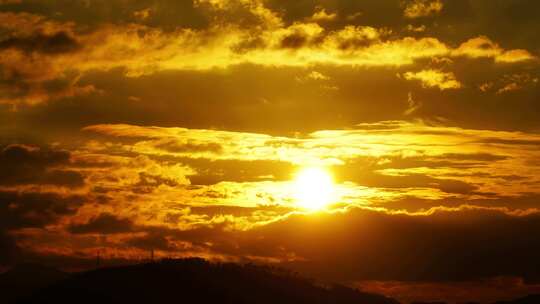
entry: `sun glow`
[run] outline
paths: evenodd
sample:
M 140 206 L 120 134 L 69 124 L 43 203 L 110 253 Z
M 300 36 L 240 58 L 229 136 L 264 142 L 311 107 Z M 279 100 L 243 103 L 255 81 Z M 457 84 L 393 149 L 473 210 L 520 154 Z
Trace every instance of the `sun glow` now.
M 335 200 L 335 187 L 332 175 L 326 169 L 315 167 L 307 168 L 301 170 L 296 174 L 294 184 L 295 198 L 297 205 L 310 210 L 319 210 L 324 208 Z

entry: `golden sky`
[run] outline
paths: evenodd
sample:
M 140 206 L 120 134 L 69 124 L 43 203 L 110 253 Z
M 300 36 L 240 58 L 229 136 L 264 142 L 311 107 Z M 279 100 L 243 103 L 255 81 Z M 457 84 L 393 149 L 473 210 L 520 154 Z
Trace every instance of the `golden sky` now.
M 540 2 L 521 0 L 139 0 L 0 0 L 0 266 L 31 259 L 76 270 L 91 266 L 98 251 L 109 264 L 141 260 L 153 249 L 158 257 L 202 256 L 213 260 L 272 263 L 302 271 L 321 280 L 338 281 L 405 300 L 495 300 L 540 291 L 540 31 Z

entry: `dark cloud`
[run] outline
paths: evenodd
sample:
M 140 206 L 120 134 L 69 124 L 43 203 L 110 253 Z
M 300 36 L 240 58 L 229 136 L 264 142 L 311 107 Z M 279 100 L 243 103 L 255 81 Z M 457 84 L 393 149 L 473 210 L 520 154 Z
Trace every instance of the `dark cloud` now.
M 68 227 L 68 229 L 71 233 L 78 234 L 109 234 L 126 233 L 134 231 L 134 225 L 132 221 L 128 219 L 118 217 L 112 214 L 108 213 L 103 213 L 91 219 L 87 223 L 79 224 L 73 224 Z
M 293 215 L 283 220 L 248 231 L 231 231 L 220 225 L 184 231 L 147 227 L 139 231 L 147 231 L 147 235 L 128 239 L 125 245 L 147 250 L 152 249 L 174 252 L 186 249 L 175 246 L 173 241 L 189 242 L 213 252 L 238 256 L 284 257 L 293 253 L 306 261 L 289 262 L 284 265 L 327 279 L 345 281 L 368 280 L 386 280 L 419 281 L 434 280 L 439 281 L 472 280 L 486 277 L 505 276 L 521 276 L 532 282 L 540 279 L 536 257 L 540 251 L 534 240 L 540 236 L 540 219 L 537 214 L 519 216 L 508 215 L 496 209 L 465 209 L 449 211 L 440 210 L 431 215 L 395 215 L 354 208 L 345 213 L 305 215 Z M 128 233 L 134 231 L 132 223 L 109 214 L 103 214 L 87 223 L 70 228 L 75 233 Z M 517 259 L 507 259 L 509 253 Z
M 218 183 L 222 181 L 241 182 L 251 182 L 268 180 L 277 181 L 290 180 L 296 167 L 288 162 L 272 161 L 261 160 L 255 161 L 221 160 L 195 159 L 184 159 L 183 163 L 195 169 L 196 174 L 189 176 L 192 185 L 210 185 Z
M 417 187 L 438 189 L 444 192 L 453 193 L 465 194 L 474 192 L 478 186 L 456 179 L 438 178 L 423 174 L 417 174 L 409 173 L 398 175 L 388 175 L 376 172 L 376 164 L 368 162 L 361 162 L 355 161 L 342 166 L 336 166 L 333 170 L 338 181 L 351 181 L 362 186 L 388 188 L 412 188 Z M 427 161 L 416 161 L 404 166 L 398 162 L 396 166 L 391 166 L 392 168 L 409 167 L 420 167 L 423 165 L 429 164 L 434 167 L 441 166 L 450 166 L 451 163 L 440 164 L 436 163 L 432 164 Z M 459 163 L 458 166 L 451 166 L 460 168 Z
M 236 254 L 279 254 L 281 250 L 292 252 L 301 257 L 306 258 L 306 262 L 297 262 L 290 265 L 307 272 L 314 273 L 321 277 L 352 281 L 366 279 L 389 280 L 466 280 L 497 276 L 521 276 L 531 280 L 540 280 L 536 256 L 540 253 L 540 248 L 535 241 L 540 235 L 540 219 L 537 214 L 520 217 L 508 215 L 498 211 L 482 210 L 443 211 L 427 216 L 393 215 L 353 208 L 349 213 L 323 214 L 306 216 L 299 215 L 241 234 L 236 238 L 230 234 L 230 242 L 236 242 Z M 218 238 L 224 240 L 222 233 L 217 233 Z M 203 238 L 210 239 L 212 234 L 206 234 Z
M 190 206 L 186 205 L 185 207 L 190 209 L 190 214 L 202 215 L 206 215 L 210 217 L 225 215 L 230 215 L 238 217 L 254 215 L 256 213 L 266 212 L 280 214 L 284 215 L 290 212 L 294 212 L 293 208 L 275 205 L 275 206 L 270 205 L 270 206 L 247 207 L 231 206 Z
M 2 191 L 0 194 L 0 230 L 5 229 L 9 230 L 30 227 L 43 228 L 47 225 L 55 222 L 63 216 L 74 215 L 80 206 L 85 202 L 85 198 L 77 195 L 66 196 L 62 196 L 58 194 L 50 193 L 26 192 Z
M 349 216 L 337 215 L 325 228 L 296 240 L 303 244 L 320 244 L 303 249 L 296 246 L 293 251 L 312 255 L 315 263 L 339 261 L 334 269 L 348 269 L 347 273 L 335 272 L 329 269 L 324 270 L 337 276 L 344 275 L 352 279 L 364 277 L 383 279 L 424 280 L 459 280 L 504 275 L 515 275 L 537 280 L 539 275 L 534 257 L 540 249 L 536 246 L 529 246 L 540 234 L 539 216 L 514 217 L 491 211 L 470 211 L 442 213 L 427 217 L 377 215 L 360 211 L 354 211 Z M 299 217 L 298 226 L 325 222 L 325 217 L 313 220 Z M 294 225 L 286 225 L 280 229 L 294 229 Z M 332 251 L 332 258 L 328 254 L 328 250 Z M 332 240 L 337 234 L 339 240 Z M 507 258 L 510 253 L 513 259 Z M 338 221 L 346 221 L 337 225 Z
M 204 144 L 192 143 L 188 142 L 186 143 L 182 143 L 177 141 L 171 140 L 172 141 L 162 142 L 154 146 L 157 148 L 168 152 L 177 153 L 188 153 L 207 152 L 211 152 L 217 154 L 221 153 L 223 148 L 221 144 L 215 143 L 208 143 Z
M 520 139 L 500 138 L 487 138 L 480 141 L 483 143 L 493 144 L 512 145 L 516 145 L 535 146 L 540 146 L 540 140 L 530 139 Z
M 429 199 L 420 197 L 408 196 L 400 199 L 389 201 L 372 201 L 373 206 L 383 207 L 392 210 L 405 210 L 409 212 L 418 212 L 432 208 L 442 206 L 452 208 L 456 208 L 465 204 L 474 206 L 506 208 L 510 210 L 525 210 L 538 208 L 540 199 L 540 195 L 533 193 L 523 193 L 519 195 L 511 196 L 507 196 L 502 194 L 489 196 L 485 193 L 482 194 L 487 198 L 478 198 L 474 199 L 470 198 L 462 198 L 452 197 L 441 199 Z
M 66 151 L 49 149 L 41 147 L 28 145 L 13 144 L 3 147 L 0 153 L 0 164 L 3 169 L 0 173 L 0 184 L 8 185 L 29 184 L 46 184 L 70 187 L 81 187 L 84 183 L 84 177 L 78 172 L 66 169 L 60 167 L 69 164 L 70 158 L 70 153 Z
M 150 0 L 123 2 L 85 1 L 71 1 L 67 0 L 55 1 L 47 1 L 32 0 L 9 4 L 4 4 L 2 10 L 17 12 L 26 12 L 34 14 L 46 16 L 54 20 L 73 22 L 77 23 L 85 30 L 91 30 L 103 24 L 112 23 L 125 24 L 131 22 L 137 22 L 170 30 L 178 28 L 202 28 L 209 25 L 210 19 L 206 14 L 204 10 L 196 8 L 193 1 L 189 0 L 171 1 L 173 0 Z M 147 9 L 149 13 L 145 19 L 142 15 L 136 13 Z
M 307 132 L 325 128 L 337 128 L 354 125 L 360 121 L 366 122 L 402 118 L 402 114 L 406 109 L 407 89 L 404 82 L 396 81 L 395 71 L 372 69 L 368 70 L 347 68 L 341 70 L 325 67 L 316 70 L 330 77 L 328 83 L 313 81 L 302 82 L 296 80 L 309 74 L 312 70 L 303 68 L 270 68 L 251 65 L 242 65 L 229 68 L 226 73 L 219 71 L 166 71 L 135 78 L 126 78 L 121 70 L 102 73 L 90 73 L 79 81 L 81 86 L 91 85 L 107 94 L 84 96 L 76 96 L 32 107 L 20 107 L 19 124 L 23 129 L 36 130 L 38 121 L 47 122 L 47 129 L 59 133 L 101 123 L 124 123 L 140 125 L 177 126 L 200 129 L 219 129 L 257 132 L 273 134 L 290 134 L 296 131 Z M 380 90 L 379 83 L 387 83 L 392 89 Z M 129 97 L 137 97 L 138 102 Z
M 446 153 L 436 157 L 442 159 L 446 159 L 462 161 L 473 161 L 492 162 L 496 161 L 505 160 L 509 158 L 508 156 L 492 154 L 488 153 L 474 153 L 466 154 L 450 153 Z
M 442 209 L 430 215 L 389 214 L 354 208 L 347 213 L 322 213 L 307 215 L 292 215 L 282 220 L 246 231 L 229 231 L 224 224 L 211 227 L 202 227 L 184 231 L 148 228 L 152 235 L 129 243 L 147 249 L 153 246 L 168 250 L 170 240 L 188 242 L 216 253 L 240 257 L 254 257 L 281 258 L 287 261 L 287 257 L 296 256 L 300 260 L 285 262 L 281 264 L 321 278 L 334 281 L 384 280 L 399 281 L 462 281 L 501 276 L 523 277 L 529 282 L 539 282 L 540 276 L 537 257 L 540 251 L 535 241 L 540 235 L 540 219 L 537 213 L 522 216 L 510 215 L 495 209 L 464 208 L 446 211 Z
M 370 168 L 372 170 L 376 170 L 392 168 L 398 169 L 415 168 L 461 168 L 465 169 L 485 166 L 494 162 L 505 160 L 509 158 L 508 156 L 499 155 L 487 153 L 475 153 L 471 154 L 451 153 L 440 154 L 442 155 L 428 156 L 430 155 L 403 157 L 404 156 L 392 157 L 393 156 L 384 158 L 385 162 L 380 162 L 381 158 L 361 158 L 351 161 L 351 163 L 361 164 L 366 167 Z
M 128 240 L 126 244 L 133 247 L 145 250 L 155 250 L 172 251 L 176 251 L 181 248 L 177 248 L 172 244 L 162 235 L 156 235 L 148 234 L 141 237 L 135 237 Z
M 35 166 L 45 166 L 66 163 L 69 159 L 69 152 L 65 151 L 44 151 L 39 147 L 28 145 L 18 145 L 14 144 L 4 147 L 2 150 L 1 158 L 4 166 L 10 163 L 18 163 L 22 165 Z
M 475 35 L 484 34 L 507 46 L 514 48 L 530 48 L 538 50 L 538 32 L 533 30 L 540 23 L 533 13 L 539 8 L 537 2 L 524 0 L 513 1 L 495 0 L 497 1 L 483 0 L 478 1 L 466 0 L 442 1 L 443 9 L 437 14 L 429 18 L 409 19 L 404 17 L 405 1 L 394 0 L 388 1 L 381 1 L 371 0 L 365 1 L 343 0 L 324 1 L 319 0 L 283 1 L 277 0 L 271 0 L 266 3 L 272 9 L 280 13 L 288 24 L 308 19 L 320 8 L 325 8 L 327 12 L 337 13 L 337 18 L 326 25 L 333 29 L 348 25 L 366 25 L 391 28 L 396 32 L 400 32 L 409 24 L 426 27 L 424 31 L 420 33 L 407 32 L 408 35 L 430 35 L 442 38 L 456 44 Z
M 379 27 L 390 26 L 395 26 L 403 21 L 403 9 L 399 0 L 380 1 L 372 0 L 363 1 L 345 0 L 335 0 L 331 1 L 317 0 L 309 0 L 289 1 L 271 0 L 267 2 L 268 7 L 280 13 L 286 22 L 291 23 L 298 21 L 309 19 L 320 8 L 324 8 L 329 12 L 336 13 L 338 18 L 327 25 L 337 27 L 347 24 L 360 25 L 370 25 Z
M 158 175 L 154 175 L 143 172 L 139 172 L 139 180 L 133 187 L 132 191 L 136 193 L 140 193 L 142 194 L 146 193 L 150 193 L 154 191 L 161 185 L 165 185 L 171 187 L 175 187 L 180 185 L 176 180 L 169 178 L 163 177 Z
M 521 0 L 508 2 L 509 1 L 499 0 L 492 1 L 486 0 L 477 1 L 467 0 L 459 0 L 457 1 L 444 1 L 445 7 L 437 21 L 441 25 L 435 30 L 436 34 L 453 38 L 458 39 L 465 37 L 471 33 L 481 33 L 512 47 L 518 47 L 523 48 L 527 46 L 537 49 L 538 45 L 537 41 L 538 33 L 532 29 L 537 26 L 539 22 L 537 18 L 534 18 L 531 12 L 539 8 L 539 4 L 534 1 Z M 452 24 L 454 28 L 451 30 L 446 26 Z
M 72 52 L 77 50 L 81 47 L 75 39 L 66 32 L 59 32 L 52 34 L 46 34 L 40 33 L 27 37 L 13 37 L 0 41 L 0 49 L 9 48 L 13 48 L 18 49 L 24 52 L 38 52 L 46 54 L 56 54 Z
M 393 176 L 373 174 L 374 175 L 359 176 L 356 182 L 360 185 L 371 187 L 396 188 L 405 188 L 418 187 L 435 188 L 448 193 L 467 194 L 472 192 L 478 188 L 476 186 L 459 180 L 434 178 L 423 174 L 415 174 L 400 176 Z
M 297 49 L 302 47 L 306 44 L 308 43 L 308 38 L 304 35 L 300 33 L 294 33 L 283 38 L 281 42 L 281 47 L 284 48 Z
M 482 92 L 477 87 L 486 81 L 487 74 L 502 75 L 506 73 L 492 64 L 480 66 L 470 63 L 457 63 L 459 71 L 455 76 L 460 80 L 472 70 L 484 71 L 470 80 L 463 81 L 466 85 L 461 90 L 425 90 L 418 83 L 401 80 L 395 75 L 407 69 L 369 68 L 371 69 L 319 67 L 313 69 L 329 77 L 327 81 L 297 81 L 312 71 L 304 68 L 269 68 L 247 65 L 229 68 L 225 74 L 219 71 L 166 71 L 136 78 L 126 78 L 121 70 L 102 73 L 91 73 L 79 80 L 78 87 L 90 86 L 105 94 L 75 95 L 32 107 L 19 107 L 18 122 L 19 128 L 33 132 L 57 134 L 79 129 L 85 126 L 102 123 L 125 123 L 138 125 L 179 126 L 192 128 L 236 130 L 274 134 L 289 134 L 296 131 L 307 132 L 322 129 L 332 129 L 355 125 L 360 122 L 403 119 L 408 106 L 407 97 L 410 91 L 422 105 L 410 118 L 436 121 L 444 117 L 445 124 L 466 128 L 504 130 L 535 130 L 539 125 L 535 115 L 539 90 L 535 86 L 515 92 L 517 96 Z M 47 128 L 39 128 L 38 122 L 46 122 Z M 198 147 L 180 146 L 180 150 Z M 206 147 L 212 150 L 218 147 Z M 244 88 L 239 91 L 236 86 Z

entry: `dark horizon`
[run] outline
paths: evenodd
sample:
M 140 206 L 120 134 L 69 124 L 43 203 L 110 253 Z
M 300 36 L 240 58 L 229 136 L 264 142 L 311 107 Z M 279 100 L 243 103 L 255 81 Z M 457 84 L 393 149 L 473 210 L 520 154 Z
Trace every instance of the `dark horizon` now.
M 180 294 L 182 301 L 195 301 L 201 303 L 291 303 L 321 304 L 325 303 L 342 304 L 350 303 L 377 304 L 449 304 L 445 300 L 401 302 L 386 296 L 330 282 L 323 283 L 293 271 L 269 265 L 256 265 L 252 263 L 239 264 L 233 263 L 211 262 L 200 258 L 166 259 L 143 261 L 129 265 L 120 265 L 105 267 L 97 267 L 92 270 L 68 273 L 37 264 L 21 264 L 0 275 L 0 289 L 6 304 L 60 303 L 71 303 L 75 300 L 79 303 L 115 303 L 119 300 L 131 303 L 169 303 L 178 299 Z M 493 302 L 488 304 L 534 304 L 540 300 L 540 294 L 531 294 L 520 298 Z M 464 301 L 457 304 L 476 304 L 481 303 L 474 301 Z

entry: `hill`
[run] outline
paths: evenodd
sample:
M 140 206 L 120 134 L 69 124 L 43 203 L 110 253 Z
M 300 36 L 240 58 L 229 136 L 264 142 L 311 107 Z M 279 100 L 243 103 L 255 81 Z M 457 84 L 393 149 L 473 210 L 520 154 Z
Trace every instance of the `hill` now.
M 184 259 L 182 260 L 166 260 L 155 263 L 101 269 L 77 274 L 65 280 L 35 294 L 20 303 L 32 304 L 39 303 L 98 303 L 102 304 L 115 303 L 232 303 L 239 304 L 248 303 L 273 304 L 277 303 L 312 304 L 348 303 L 379 304 L 399 304 L 395 300 L 379 295 L 367 293 L 341 286 L 323 287 L 289 272 L 269 267 L 251 265 L 225 264 L 210 263 L 201 259 Z
M 26 296 L 67 278 L 68 274 L 55 269 L 37 264 L 21 264 L 0 275 L 0 292 L 2 300 L 2 303 L 11 303 L 20 298 Z

